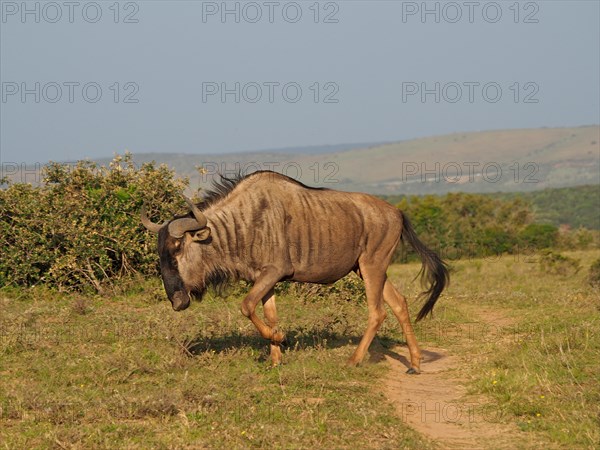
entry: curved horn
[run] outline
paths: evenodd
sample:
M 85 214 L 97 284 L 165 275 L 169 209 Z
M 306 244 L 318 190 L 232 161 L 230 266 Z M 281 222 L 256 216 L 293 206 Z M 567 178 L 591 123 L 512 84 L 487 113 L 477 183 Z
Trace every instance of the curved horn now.
M 146 205 L 144 204 L 141 209 L 141 221 L 145 228 L 151 232 L 157 234 L 161 228 L 162 226 L 159 224 L 153 222 L 148 218 L 146 209 Z
M 190 208 L 196 220 L 200 226 L 198 229 L 203 228 L 207 225 L 207 220 L 205 216 L 200 210 L 192 201 L 192 200 L 187 197 L 184 195 L 183 197 Z
M 204 227 L 200 225 L 196 219 L 190 218 L 180 218 L 173 221 L 169 223 L 168 228 L 169 234 L 173 237 L 178 239 L 182 238 L 186 231 L 195 231 L 199 230 Z

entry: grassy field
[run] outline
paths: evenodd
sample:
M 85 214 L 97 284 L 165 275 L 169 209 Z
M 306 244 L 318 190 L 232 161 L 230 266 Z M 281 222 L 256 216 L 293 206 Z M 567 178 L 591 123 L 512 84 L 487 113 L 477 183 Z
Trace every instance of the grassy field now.
M 223 299 L 211 295 L 182 313 L 173 313 L 157 280 L 130 287 L 125 294 L 107 298 L 87 298 L 35 289 L 28 291 L 0 291 L 0 448 L 172 448 L 261 447 L 284 448 L 434 448 L 439 444 L 409 428 L 381 388 L 391 368 L 382 356 L 404 340 L 391 312 L 371 348 L 369 360 L 356 369 L 344 365 L 367 324 L 364 300 L 349 299 L 342 291 L 332 291 L 331 298 L 306 294 L 323 291 L 293 287 L 283 290 L 278 300 L 279 315 L 289 340 L 282 367 L 269 369 L 268 345 L 259 338 L 252 324 L 239 313 L 240 289 Z M 525 441 L 538 448 L 598 448 L 600 444 L 600 293 L 586 283 L 589 267 L 600 251 L 566 253 L 579 262 L 581 268 L 541 266 L 539 256 L 503 256 L 498 258 L 452 262 L 452 285 L 437 305 L 434 318 L 417 324 L 416 332 L 422 348 L 439 347 L 458 357 L 457 375 L 466 388 L 469 398 L 477 397 L 494 408 L 494 421 L 514 427 L 514 443 Z M 420 268 L 415 264 L 391 266 L 388 274 L 410 299 L 413 315 L 420 305 L 414 300 L 419 286 L 412 280 Z M 485 448 L 500 448 L 493 442 L 487 442 Z

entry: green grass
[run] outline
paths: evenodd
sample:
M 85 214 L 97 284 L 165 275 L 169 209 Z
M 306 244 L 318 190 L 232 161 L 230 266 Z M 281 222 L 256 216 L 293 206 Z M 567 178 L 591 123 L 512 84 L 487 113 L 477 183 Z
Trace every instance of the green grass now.
M 248 320 L 239 313 L 240 290 L 233 292 L 227 300 L 210 296 L 181 314 L 171 311 L 157 279 L 129 289 L 129 294 L 110 298 L 85 298 L 38 289 L 27 291 L 0 291 L 0 443 L 6 448 L 184 448 L 188 447 L 359 448 L 428 448 L 436 445 L 407 427 L 380 388 L 389 366 L 377 356 L 382 350 L 404 340 L 391 313 L 379 333 L 370 361 L 354 369 L 344 365 L 366 326 L 365 301 L 349 301 L 336 294 L 336 299 L 306 297 L 301 289 L 284 289 L 278 300 L 278 310 L 289 341 L 281 368 L 269 369 L 268 347 Z M 585 282 L 590 264 L 600 256 L 600 251 L 567 253 L 581 262 L 581 271 L 566 276 L 545 273 L 535 257 L 504 256 L 493 260 L 454 261 L 451 286 L 436 308 L 434 318 L 419 323 L 416 329 L 421 347 L 440 346 L 463 361 L 457 371 L 472 396 L 483 398 L 494 406 L 497 420 L 512 425 L 539 448 L 594 448 L 600 444 L 600 383 L 598 378 L 600 355 L 600 295 Z M 417 264 L 390 267 L 390 277 L 413 300 L 419 287 L 411 281 L 419 270 Z M 419 305 L 412 301 L 413 316 Z
M 582 270 L 568 271 L 563 275 L 545 271 L 541 256 L 505 256 L 491 260 L 458 261 L 453 264 L 453 284 L 432 322 L 418 326 L 416 333 L 464 358 L 463 377 L 469 380 L 470 395 L 483 395 L 495 406 L 494 418 L 506 423 L 514 423 L 521 431 L 532 433 L 538 446 L 554 448 L 598 448 L 600 444 L 600 291 L 590 286 L 587 279 L 590 266 L 600 255 L 599 251 L 563 253 L 581 264 Z
M 387 368 L 381 364 L 366 364 L 356 370 L 344 364 L 365 324 L 364 306 L 353 301 L 340 305 L 305 302 L 283 296 L 278 302 L 293 344 L 285 354 L 285 366 L 269 370 L 268 347 L 257 335 L 252 324 L 238 312 L 239 301 L 209 298 L 182 314 L 173 312 L 166 301 L 157 302 L 154 293 L 160 289 L 156 282 L 145 289 L 151 293 L 111 299 L 51 298 L 49 292 L 37 291 L 43 298 L 14 299 L 7 295 L 1 300 L 2 338 L 0 349 L 0 411 L 0 442 L 11 448 L 62 446 L 101 447 L 275 447 L 292 448 L 316 446 L 351 447 L 356 443 L 369 448 L 427 447 L 427 443 L 402 423 L 375 384 Z M 36 292 L 30 292 L 26 297 L 36 297 Z

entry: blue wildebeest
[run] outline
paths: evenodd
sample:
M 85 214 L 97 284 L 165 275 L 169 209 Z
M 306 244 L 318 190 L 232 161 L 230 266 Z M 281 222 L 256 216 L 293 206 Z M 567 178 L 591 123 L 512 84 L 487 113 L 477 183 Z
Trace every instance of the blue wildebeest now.
M 189 307 L 191 294 L 201 298 L 208 285 L 228 279 L 244 279 L 254 284 L 241 304 L 241 312 L 253 322 L 263 338 L 271 340 L 271 356 L 273 364 L 281 363 L 281 343 L 285 337 L 278 328 L 274 292 L 275 283 L 285 280 L 325 284 L 332 283 L 354 270 L 364 281 L 368 307 L 368 323 L 365 333 L 348 363 L 359 364 L 386 315 L 383 302 L 387 303 L 399 321 L 408 345 L 411 361 L 410 373 L 418 373 L 420 369 L 420 352 L 409 318 L 406 300 L 396 289 L 386 275 L 386 270 L 401 239 L 409 243 L 422 258 L 422 274 L 429 284 L 426 300 L 417 317 L 417 321 L 429 314 L 448 281 L 448 271 L 443 261 L 419 240 L 406 216 L 394 206 L 370 195 L 307 187 L 298 181 L 274 172 L 262 171 L 234 179 L 222 178 L 199 206 L 186 199 L 191 211 L 187 216 L 179 216 L 161 225 L 151 222 L 143 208 L 141 221 L 147 229 L 158 234 L 158 246 L 161 274 L 166 292 L 174 310 L 180 311 Z M 263 304 L 266 323 L 254 312 L 259 302 Z

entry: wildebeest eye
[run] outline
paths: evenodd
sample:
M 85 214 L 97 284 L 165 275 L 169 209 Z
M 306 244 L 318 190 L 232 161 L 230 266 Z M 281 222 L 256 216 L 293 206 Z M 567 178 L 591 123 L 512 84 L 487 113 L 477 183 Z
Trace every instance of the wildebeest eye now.
M 168 252 L 170 256 L 174 259 L 174 256 L 178 254 L 181 250 L 181 248 L 182 244 L 180 240 L 172 240 L 169 244 L 167 248 L 168 248 Z

